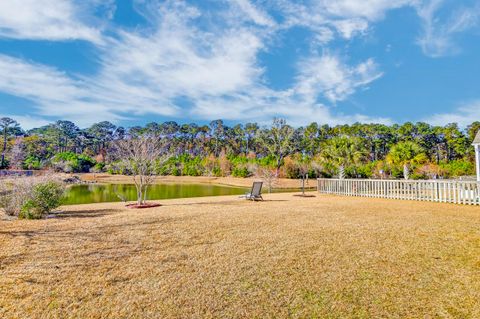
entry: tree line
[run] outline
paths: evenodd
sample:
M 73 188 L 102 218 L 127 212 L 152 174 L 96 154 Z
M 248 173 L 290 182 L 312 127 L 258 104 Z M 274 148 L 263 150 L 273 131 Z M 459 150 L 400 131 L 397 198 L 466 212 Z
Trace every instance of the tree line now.
M 66 172 L 92 172 L 129 173 L 114 154 L 115 145 L 118 141 L 136 139 L 148 136 L 159 142 L 154 146 L 162 156 L 155 169 L 157 175 L 187 175 L 232 176 L 245 177 L 255 175 L 261 170 L 272 170 L 276 177 L 297 178 L 301 176 L 317 177 L 386 178 L 455 178 L 474 174 L 474 153 L 471 144 L 480 127 L 479 120 L 462 129 L 455 122 L 444 126 L 435 126 L 423 122 L 388 125 L 356 123 L 351 125 L 340 125 L 332 126 L 313 123 L 303 127 L 292 127 L 283 119 L 274 119 L 270 126 L 261 126 L 255 122 L 230 126 L 221 120 L 212 121 L 208 125 L 182 124 L 170 121 L 126 128 L 104 121 L 82 129 L 72 122 L 60 120 L 45 126 L 24 131 L 15 120 L 10 118 L 0 118 L 0 127 L 3 137 L 2 155 L 0 165 L 2 169 L 53 169 Z

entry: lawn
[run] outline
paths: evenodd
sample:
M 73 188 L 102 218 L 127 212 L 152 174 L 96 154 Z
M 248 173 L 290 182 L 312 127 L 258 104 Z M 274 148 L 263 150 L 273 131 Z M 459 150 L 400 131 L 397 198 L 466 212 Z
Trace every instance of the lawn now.
M 163 207 L 143 210 L 127 210 L 120 203 L 70 206 L 55 218 L 38 221 L 0 221 L 0 318 L 303 318 L 406 318 L 480 318 L 480 208 L 445 204 L 317 195 L 311 198 L 299 198 L 285 193 L 265 196 L 268 201 L 252 203 L 233 197 L 200 198 L 162 201 Z

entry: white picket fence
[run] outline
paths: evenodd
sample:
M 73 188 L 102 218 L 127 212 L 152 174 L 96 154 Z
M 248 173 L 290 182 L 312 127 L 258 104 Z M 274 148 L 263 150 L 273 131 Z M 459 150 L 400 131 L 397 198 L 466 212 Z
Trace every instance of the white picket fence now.
M 480 182 L 470 181 L 440 180 L 380 180 L 358 179 L 328 179 L 320 178 L 318 181 L 318 192 L 326 194 L 331 194 L 349 196 L 354 196 L 395 199 L 425 201 L 462 204 L 469 205 L 480 205 Z

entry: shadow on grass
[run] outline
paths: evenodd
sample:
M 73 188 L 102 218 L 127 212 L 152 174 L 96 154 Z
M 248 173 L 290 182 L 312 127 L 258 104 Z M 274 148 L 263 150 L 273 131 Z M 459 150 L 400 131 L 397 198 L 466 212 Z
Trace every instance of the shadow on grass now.
M 0 235 L 8 235 L 12 237 L 16 237 L 20 236 L 30 238 L 46 232 L 43 231 L 0 231 Z
M 255 201 L 243 199 L 238 200 L 231 201 L 204 202 L 179 203 L 171 204 L 164 204 L 160 205 L 163 207 L 174 206 L 185 206 L 206 205 L 228 205 L 233 206 L 241 204 L 251 202 L 251 203 L 272 202 L 285 202 L 289 200 L 278 200 L 280 199 L 272 200 L 268 200 L 268 199 L 261 201 L 262 200 Z
M 317 197 L 315 195 L 307 194 L 303 195 L 305 194 L 295 194 L 292 196 L 296 197 L 311 198 Z
M 71 211 L 65 212 L 63 211 L 59 212 L 55 212 L 49 215 L 49 218 L 61 219 L 80 218 L 91 218 L 100 217 L 108 215 L 116 211 L 113 209 L 100 209 L 98 210 L 87 210 Z

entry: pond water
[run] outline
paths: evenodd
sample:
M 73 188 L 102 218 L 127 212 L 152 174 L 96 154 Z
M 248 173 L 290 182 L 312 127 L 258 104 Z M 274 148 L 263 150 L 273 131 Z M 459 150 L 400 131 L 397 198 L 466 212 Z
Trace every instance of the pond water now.
M 108 202 L 116 202 L 120 201 L 124 198 L 129 201 L 136 201 L 136 189 L 134 184 L 89 184 L 87 185 L 74 185 L 68 188 L 63 204 L 68 205 Z M 149 200 L 180 198 L 209 196 L 232 195 L 242 195 L 249 189 L 238 187 L 234 187 L 204 184 L 156 184 L 150 186 L 148 190 L 147 196 Z

